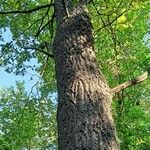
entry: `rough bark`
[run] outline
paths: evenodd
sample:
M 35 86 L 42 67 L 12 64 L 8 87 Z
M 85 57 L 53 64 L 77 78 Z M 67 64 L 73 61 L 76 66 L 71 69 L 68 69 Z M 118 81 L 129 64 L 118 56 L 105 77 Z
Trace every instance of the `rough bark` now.
M 57 84 L 58 92 L 58 111 L 57 115 L 58 129 L 58 142 L 59 150 L 119 150 L 114 123 L 112 116 L 111 107 L 112 96 L 110 90 L 100 72 L 97 64 L 93 44 L 94 46 L 94 42 L 92 32 L 92 25 L 88 16 L 88 15 L 84 9 L 84 7 L 80 7 L 73 10 L 68 18 L 63 8 L 63 2 L 60 0 L 56 0 L 55 4 L 57 23 L 57 27 L 56 36 L 54 42 L 54 56 L 56 67 Z

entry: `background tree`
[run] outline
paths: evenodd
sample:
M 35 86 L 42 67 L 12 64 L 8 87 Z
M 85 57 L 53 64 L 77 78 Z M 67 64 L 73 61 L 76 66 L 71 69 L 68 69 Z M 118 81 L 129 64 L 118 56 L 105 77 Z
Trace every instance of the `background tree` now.
M 1 103 L 0 104 L 0 126 L 1 124 L 0 131 L 0 137 L 2 142 L 1 147 L 2 150 L 10 149 L 11 150 L 19 150 L 25 148 L 29 150 L 34 149 L 48 149 L 46 148 L 52 149 L 56 147 L 57 147 L 56 132 L 56 107 L 54 103 L 50 100 L 50 98 L 33 96 L 29 98 L 24 90 L 23 83 L 17 83 L 17 87 L 16 91 L 13 87 L 8 89 L 1 89 L 0 98 Z
M 95 43 L 97 60 L 109 84 L 113 87 L 120 83 L 125 81 L 142 72 L 145 67 L 149 66 L 149 50 L 144 45 L 142 41 L 144 34 L 146 34 L 146 22 L 149 11 L 149 1 L 123 1 L 117 0 L 115 1 L 97 1 L 91 2 L 88 6 L 92 22 L 94 27 Z M 14 71 L 16 74 L 23 73 L 24 75 L 26 66 L 25 62 L 30 60 L 30 58 L 37 58 L 42 65 L 37 69 L 41 74 L 44 82 L 41 85 L 40 89 L 46 96 L 50 90 L 55 90 L 55 84 L 53 66 L 53 60 L 48 58 L 53 57 L 50 50 L 53 40 L 53 36 L 55 32 L 55 16 L 57 16 L 57 23 L 60 23 L 61 19 L 67 20 L 71 20 L 70 13 L 72 11 L 69 6 L 64 6 L 63 2 L 59 2 L 55 1 L 56 9 L 55 13 L 53 7 L 54 6 L 53 2 L 43 1 L 37 2 L 39 1 L 25 1 L 24 3 L 12 1 L 5 2 L 1 1 L 1 28 L 10 30 L 12 34 L 12 42 L 3 44 L 1 54 L 1 65 L 7 67 L 6 70 L 10 72 Z M 127 107 L 132 105 L 123 105 L 126 97 L 132 102 L 131 93 L 135 99 L 133 100 L 133 104 L 138 104 L 142 94 L 138 95 L 140 90 L 144 96 L 146 93 L 146 87 L 143 86 L 137 88 L 124 91 L 116 95 L 115 99 L 118 99 L 118 106 L 119 110 L 115 111 L 120 113 L 125 106 Z M 80 12 L 84 10 L 81 8 L 77 16 L 78 12 L 73 12 L 72 16 L 77 14 L 76 21 L 71 25 L 75 26 L 75 22 L 81 21 L 84 25 L 80 24 L 80 30 L 76 26 L 75 30 L 81 31 L 85 31 L 85 34 L 89 33 L 86 37 L 92 37 L 90 29 L 91 27 L 88 17 L 84 13 L 80 16 Z M 64 42 L 61 48 L 67 49 L 69 45 L 74 48 L 76 43 L 78 51 L 82 46 L 85 39 L 81 39 L 73 43 L 68 43 L 65 41 L 70 36 L 63 34 L 64 38 L 61 39 L 59 43 Z M 55 54 L 55 61 L 57 57 L 57 63 L 63 64 L 66 60 L 64 55 L 67 50 Z M 56 35 L 64 33 L 58 31 L 62 26 L 63 31 L 70 33 L 69 28 L 70 22 L 67 25 L 67 21 L 63 24 L 67 26 L 65 29 L 62 23 L 57 30 Z M 103 139 L 104 146 L 109 147 L 112 143 L 105 144 L 109 141 Z M 74 1 L 72 6 L 76 6 L 74 10 L 78 7 L 79 2 Z M 86 47 L 90 47 L 93 43 L 92 39 L 86 39 L 90 45 Z M 89 63 L 92 59 L 91 54 L 85 58 L 89 58 Z M 62 81 L 60 75 L 59 77 L 58 85 Z M 77 32 L 75 37 L 80 36 L 79 32 Z M 74 55 L 80 56 L 80 50 L 79 55 L 75 51 Z M 86 24 L 83 23 L 84 18 L 88 23 Z M 83 26 L 90 27 L 86 29 L 82 28 Z M 80 85 L 82 79 L 79 80 L 78 85 Z M 59 47 L 55 47 L 55 51 L 59 49 Z M 56 7 L 61 3 L 61 7 Z M 81 95 L 83 94 L 81 88 Z M 81 69 L 84 69 L 83 65 Z M 76 33 L 73 31 L 72 34 Z M 81 144 L 77 142 L 78 145 Z M 95 70 L 96 66 L 94 66 Z

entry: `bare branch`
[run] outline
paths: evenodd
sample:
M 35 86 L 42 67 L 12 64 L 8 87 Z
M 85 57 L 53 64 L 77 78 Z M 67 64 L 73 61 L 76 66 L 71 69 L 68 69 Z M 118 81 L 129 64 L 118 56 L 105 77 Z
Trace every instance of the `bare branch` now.
M 122 90 L 132 86 L 140 83 L 147 79 L 150 74 L 150 71 L 149 70 L 145 72 L 141 75 L 131 80 L 125 82 L 119 85 L 114 88 L 111 89 L 112 94 L 114 94 L 120 92 Z
M 127 10 L 126 10 L 120 14 L 114 19 L 108 23 L 103 22 L 103 26 L 98 29 L 94 32 L 95 34 L 101 30 L 101 29 L 106 28 L 106 27 L 111 25 L 121 16 L 125 13 L 126 13 Z
M 134 0 L 131 0 L 127 8 L 128 9 L 125 9 L 122 13 L 118 14 L 115 18 L 107 23 L 106 24 L 103 20 L 102 23 L 103 23 L 102 27 L 101 27 L 95 31 L 94 32 L 95 34 L 101 30 L 102 29 L 107 27 L 108 26 L 112 25 L 115 21 L 129 10 L 132 5 L 133 1 Z M 103 15 L 101 14 L 100 14 L 96 7 L 97 6 L 94 6 L 96 10 L 96 13 L 97 11 L 98 15 Z M 118 7 L 118 10 L 120 6 L 122 2 L 122 1 L 121 1 Z M 113 14 L 111 13 L 112 14 L 108 14 L 108 17 Z M 96 5 L 94 3 L 93 1 L 93 5 Z
M 40 30 L 43 24 L 44 20 L 48 14 L 50 8 L 49 6 L 44 16 L 42 17 L 41 22 L 39 27 L 39 31 Z
M 0 11 L 0 15 L 5 14 L 28 14 L 39 10 L 42 9 L 49 7 L 54 6 L 54 3 L 49 3 L 51 4 L 47 4 L 35 7 L 35 8 L 27 10 L 21 10 L 7 11 Z
M 30 49 L 38 51 L 46 55 L 51 58 L 54 58 L 53 54 L 51 54 L 43 50 L 36 47 L 22 47 L 25 49 Z
M 41 27 L 39 29 L 35 36 L 36 37 L 38 37 L 42 30 L 43 30 L 51 23 L 52 23 L 55 17 L 55 13 L 54 12 L 50 20 L 48 20 L 48 22 Z

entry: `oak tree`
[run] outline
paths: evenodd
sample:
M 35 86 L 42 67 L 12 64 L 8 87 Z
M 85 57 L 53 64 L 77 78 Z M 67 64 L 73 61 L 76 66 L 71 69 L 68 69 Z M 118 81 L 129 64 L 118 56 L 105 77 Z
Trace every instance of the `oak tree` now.
M 48 81 L 55 73 L 48 73 L 48 69 L 55 64 L 58 98 L 57 120 L 58 126 L 58 146 L 60 150 L 80 149 L 105 150 L 120 150 L 111 108 L 112 99 L 113 95 L 128 87 L 139 83 L 145 80 L 149 76 L 149 71 L 134 79 L 125 82 L 113 88 L 110 87 L 100 69 L 99 64 L 103 66 L 101 51 L 97 52 L 99 59 L 96 58 L 94 39 L 96 44 L 98 43 L 97 39 L 101 38 L 104 50 L 108 51 L 107 55 L 111 54 L 111 49 L 107 49 L 107 44 L 109 43 L 112 49 L 116 69 L 114 71 L 114 76 L 120 77 L 119 65 L 117 61 L 120 55 L 120 49 L 126 49 L 129 43 L 126 44 L 121 38 L 120 34 L 122 29 L 129 28 L 134 20 L 134 18 L 131 14 L 132 19 L 129 18 L 129 22 L 125 24 L 126 18 L 125 13 L 137 10 L 139 5 L 145 9 L 145 14 L 148 14 L 148 9 L 147 7 L 149 2 L 145 1 L 142 2 L 133 0 L 129 1 L 115 0 L 117 1 L 105 1 L 101 0 L 95 1 L 77 1 L 61 0 L 49 1 L 45 0 L 41 1 L 27 1 L 22 2 L 9 0 L 11 1 L 6 2 L 2 1 L 0 8 L 1 22 L 0 26 L 5 30 L 10 30 L 12 35 L 12 41 L 2 44 L 2 65 L 7 66 L 7 71 L 10 72 L 14 71 L 16 74 L 25 73 L 26 66 L 25 62 L 30 60 L 30 58 L 36 58 L 43 64 L 38 70 L 42 72 L 43 80 Z M 110 35 L 106 41 L 99 34 L 102 29 L 105 29 Z M 45 84 L 42 88 L 51 88 Z M 97 60 L 101 60 L 100 64 Z M 109 64 L 113 63 L 113 59 Z M 108 67 L 106 63 L 104 67 Z M 104 35 L 106 31 L 101 34 Z M 117 38 L 119 34 L 120 39 Z M 55 80 L 52 81 L 54 84 Z

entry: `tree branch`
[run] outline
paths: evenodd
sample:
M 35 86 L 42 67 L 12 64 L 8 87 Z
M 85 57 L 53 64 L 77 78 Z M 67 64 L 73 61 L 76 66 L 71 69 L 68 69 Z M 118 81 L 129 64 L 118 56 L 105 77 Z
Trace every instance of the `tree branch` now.
M 48 22 L 39 28 L 38 32 L 36 33 L 35 37 L 38 37 L 42 30 L 44 30 L 52 21 L 53 23 L 53 21 L 55 17 L 55 13 L 54 12 L 50 20 L 48 20 Z
M 111 21 L 107 23 L 106 23 L 102 21 L 103 22 L 103 26 L 98 29 L 94 32 L 95 34 L 101 30 L 101 29 L 106 28 L 106 27 L 111 25 L 121 16 L 128 10 L 126 9 L 125 11 L 120 14 L 115 18 Z
M 102 20 L 103 26 L 98 29 L 95 31 L 94 30 L 94 34 L 95 34 L 101 30 L 101 29 L 106 28 L 106 27 L 111 25 L 120 17 L 127 12 L 132 5 L 133 1 L 134 0 L 131 0 L 127 8 L 128 9 L 125 9 L 122 13 L 118 14 L 115 18 L 107 23 L 106 23 L 103 21 Z M 104 14 L 99 14 L 101 13 L 97 10 L 96 6 L 93 1 L 93 5 L 95 5 L 95 6 L 94 6 L 98 15 L 102 15 Z M 122 1 L 121 1 L 117 9 L 119 10 L 120 4 L 121 6 Z M 114 13 L 113 11 L 112 13 L 107 15 L 108 17 Z
M 120 92 L 122 90 L 132 86 L 140 83 L 147 79 L 150 74 L 150 71 L 149 70 L 145 72 L 141 75 L 131 80 L 125 82 L 117 86 L 116 87 L 111 89 L 111 93 L 114 94 Z
M 32 49 L 40 52 L 46 55 L 51 58 L 54 58 L 53 54 L 51 54 L 43 50 L 36 47 L 22 47 L 25 49 Z
M 35 7 L 35 8 L 27 10 L 21 10 L 7 11 L 0 11 L 0 15 L 3 14 L 28 14 L 39 10 L 45 8 L 49 7 L 54 6 L 54 3 L 49 3 L 51 4 L 47 4 Z

